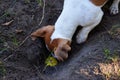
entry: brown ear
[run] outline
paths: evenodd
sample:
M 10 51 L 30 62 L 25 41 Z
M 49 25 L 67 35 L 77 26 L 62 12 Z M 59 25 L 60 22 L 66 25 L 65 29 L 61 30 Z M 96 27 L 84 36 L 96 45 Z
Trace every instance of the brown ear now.
M 50 31 L 54 29 L 54 27 L 49 25 L 44 27 L 43 27 L 37 30 L 31 34 L 32 41 L 33 40 L 34 40 L 38 37 L 45 37 L 46 33 L 48 33 L 48 31 Z
M 42 28 L 41 28 L 32 33 L 31 32 L 31 36 L 32 40 L 34 40 L 38 37 L 44 37 L 46 33 L 45 27 L 44 27 Z

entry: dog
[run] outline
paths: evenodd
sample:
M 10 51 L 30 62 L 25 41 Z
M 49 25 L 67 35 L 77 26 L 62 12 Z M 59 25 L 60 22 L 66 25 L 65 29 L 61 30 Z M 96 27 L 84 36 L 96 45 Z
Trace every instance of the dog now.
M 55 29 L 53 25 L 50 25 L 43 27 L 37 30 L 31 34 L 32 41 L 33 40 L 34 40 L 38 37 L 43 37 L 45 41 L 47 49 L 52 52 L 54 52 L 55 56 L 53 57 L 57 58 L 57 59 L 62 61 L 68 57 L 68 53 L 71 49 L 70 45 L 71 43 L 71 42 L 65 39 L 58 38 L 51 41 L 51 36 L 54 31 L 54 29 Z
M 101 8 L 105 5 L 104 4 L 109 0 L 64 0 L 64 4 L 62 12 L 56 22 L 54 26 L 53 25 L 49 25 L 41 28 L 31 34 L 32 39 L 35 40 L 37 36 L 38 37 L 43 37 L 47 46 L 50 51 L 54 52 L 55 56 L 58 60 L 63 61 L 68 58 L 68 53 L 71 49 L 70 45 L 71 45 L 73 34 L 74 34 L 76 30 L 79 25 L 83 27 L 82 28 L 78 33 L 76 37 L 77 43 L 80 43 L 78 44 L 85 42 L 88 36 L 89 32 L 99 24 L 102 19 L 102 18 L 104 14 Z M 110 8 L 110 13 L 113 14 L 117 14 L 119 12 L 118 5 L 120 1 L 120 0 L 114 0 L 113 3 Z

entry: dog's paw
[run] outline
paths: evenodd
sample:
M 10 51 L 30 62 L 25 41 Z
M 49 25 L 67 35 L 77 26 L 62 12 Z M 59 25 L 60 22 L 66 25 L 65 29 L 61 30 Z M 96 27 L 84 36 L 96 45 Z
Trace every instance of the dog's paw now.
M 85 42 L 87 38 L 87 36 L 79 35 L 79 33 L 76 37 L 76 42 L 79 44 Z
M 119 9 L 118 6 L 114 5 L 113 4 L 110 8 L 110 14 L 114 15 L 119 13 Z

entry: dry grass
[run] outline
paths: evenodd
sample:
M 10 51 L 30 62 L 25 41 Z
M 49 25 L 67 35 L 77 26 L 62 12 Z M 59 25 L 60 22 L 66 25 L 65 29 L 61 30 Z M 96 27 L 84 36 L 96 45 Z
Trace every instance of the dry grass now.
M 120 80 L 120 62 L 118 61 L 119 62 L 114 62 L 107 64 L 101 63 L 99 64 L 101 72 L 103 75 L 104 77 L 105 75 L 106 80 L 112 80 L 110 79 L 115 80 Z
M 117 38 L 120 39 L 120 24 L 117 24 L 113 26 L 112 27 L 108 32 L 113 38 Z

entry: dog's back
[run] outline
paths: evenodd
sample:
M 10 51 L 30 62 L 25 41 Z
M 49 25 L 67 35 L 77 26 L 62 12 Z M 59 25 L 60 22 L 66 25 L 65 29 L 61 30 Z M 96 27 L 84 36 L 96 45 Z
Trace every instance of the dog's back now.
M 52 38 L 52 40 L 56 38 L 62 38 L 66 39 L 71 40 L 72 37 L 78 25 L 80 25 L 84 27 L 89 26 L 90 24 L 90 26 L 95 23 L 98 24 L 100 22 L 103 15 L 103 13 L 100 6 L 97 6 L 93 4 L 90 0 L 65 0 L 65 1 L 64 5 L 63 10 L 56 23 L 55 24 L 55 30 L 51 38 Z

